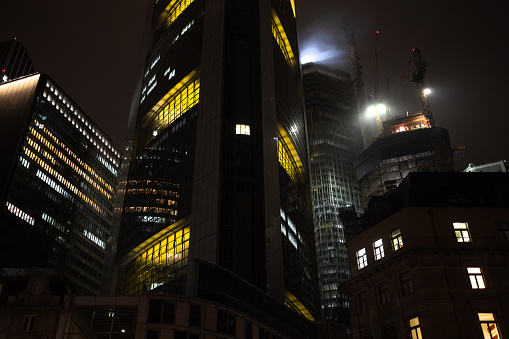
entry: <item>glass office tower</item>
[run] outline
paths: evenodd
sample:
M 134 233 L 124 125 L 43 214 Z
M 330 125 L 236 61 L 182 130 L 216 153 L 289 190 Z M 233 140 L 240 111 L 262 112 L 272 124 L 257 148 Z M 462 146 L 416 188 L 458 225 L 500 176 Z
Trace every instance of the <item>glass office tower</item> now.
M 0 84 L 0 139 L 2 146 L 0 168 L 0 197 L 2 206 L 0 210 L 0 267 L 7 268 L 38 267 L 54 267 L 64 273 L 78 294 L 98 294 L 103 272 L 106 249 L 113 212 L 112 205 L 117 183 L 117 173 L 121 154 L 108 137 L 49 76 L 37 73 Z
M 307 138 L 293 1 L 203 0 L 159 0 L 154 5 L 150 40 L 141 87 L 118 243 L 117 261 L 124 269 L 124 291 L 131 294 L 154 290 L 206 297 L 238 279 L 311 319 L 319 318 L 316 264 L 308 172 Z M 248 297 L 231 290 L 223 292 L 241 300 Z
M 338 286 L 349 279 L 349 271 L 345 241 L 346 226 L 340 215 L 346 210 L 359 214 L 363 212 L 360 190 L 355 175 L 354 160 L 362 150 L 362 138 L 358 120 L 355 98 L 350 75 L 346 72 L 313 63 L 309 63 L 302 66 L 310 149 L 312 192 L 315 223 L 315 233 L 322 306 L 325 317 L 345 325 L 349 324 L 348 303 L 346 296 L 338 291 Z

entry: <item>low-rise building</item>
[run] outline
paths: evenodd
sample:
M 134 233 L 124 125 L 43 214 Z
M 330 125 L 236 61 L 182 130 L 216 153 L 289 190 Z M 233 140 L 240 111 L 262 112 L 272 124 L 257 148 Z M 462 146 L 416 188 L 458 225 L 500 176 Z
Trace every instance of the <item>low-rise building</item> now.
M 379 198 L 376 214 L 383 219 L 347 242 L 351 280 L 340 288 L 347 294 L 350 305 L 353 338 L 503 338 L 509 336 L 509 204 L 509 176 L 504 173 L 411 173 L 387 199 Z

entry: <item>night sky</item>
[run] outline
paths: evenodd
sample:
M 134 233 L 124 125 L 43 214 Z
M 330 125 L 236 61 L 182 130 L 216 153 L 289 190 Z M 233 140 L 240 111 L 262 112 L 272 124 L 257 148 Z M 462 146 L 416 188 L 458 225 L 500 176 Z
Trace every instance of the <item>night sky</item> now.
M 477 164 L 508 159 L 509 94 L 507 61 L 509 54 L 509 30 L 504 23 L 502 2 L 486 2 L 490 7 L 481 7 L 481 2 L 469 0 L 461 2 L 461 7 L 445 7 L 453 1 L 393 1 L 351 0 L 346 1 L 308 0 L 296 0 L 301 52 L 303 60 L 323 62 L 351 72 L 351 60 L 343 29 L 343 22 L 347 17 L 353 29 L 363 71 L 363 79 L 366 94 L 372 93 L 372 84 L 376 30 L 380 30 L 380 98 L 391 106 L 391 115 L 398 115 L 422 110 L 417 88 L 408 81 L 400 81 L 400 73 L 413 71 L 413 64 L 409 63 L 413 48 L 418 48 L 428 65 L 424 83 L 434 91 L 429 98 L 436 125 L 449 129 L 452 147 L 466 145 L 466 153 L 456 157 L 456 168 L 461 171 L 471 162 Z M 0 23 L 0 42 L 17 37 L 28 51 L 37 70 L 50 75 L 71 97 L 120 147 L 123 143 L 140 55 L 144 54 L 141 47 L 142 33 L 145 16 L 145 1 L 123 0 L 8 0 L 2 6 L 2 19 Z

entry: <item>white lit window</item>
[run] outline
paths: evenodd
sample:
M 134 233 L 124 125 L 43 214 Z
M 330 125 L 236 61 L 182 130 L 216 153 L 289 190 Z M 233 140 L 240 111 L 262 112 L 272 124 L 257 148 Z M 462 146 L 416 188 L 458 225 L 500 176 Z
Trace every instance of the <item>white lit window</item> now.
M 454 222 L 453 225 L 457 241 L 458 242 L 472 242 L 469 231 L 467 222 Z
M 365 248 L 361 248 L 363 249 L 357 251 L 356 254 L 357 257 L 358 269 L 361 269 L 367 266 L 368 265 L 367 260 L 367 254 Z
M 419 319 L 420 318 L 416 317 L 414 318 L 409 320 L 410 326 L 411 335 L 412 339 L 422 339 L 422 335 L 421 330 Z
M 493 313 L 478 313 L 479 320 L 481 324 L 482 331 L 484 339 L 501 339 L 500 332 L 499 334 L 498 329 L 496 321 L 495 321 Z
M 250 135 L 250 125 L 237 124 L 236 127 L 236 134 L 249 135 Z
M 472 287 L 472 289 L 484 289 L 487 287 L 486 286 L 482 272 L 480 267 L 467 267 L 467 270 Z
M 391 240 L 393 251 L 397 251 L 399 249 L 403 247 L 403 242 L 400 229 L 398 229 L 391 232 Z
M 378 260 L 384 257 L 384 252 L 383 243 L 382 239 L 379 239 L 373 243 L 374 252 L 375 258 L 375 260 Z

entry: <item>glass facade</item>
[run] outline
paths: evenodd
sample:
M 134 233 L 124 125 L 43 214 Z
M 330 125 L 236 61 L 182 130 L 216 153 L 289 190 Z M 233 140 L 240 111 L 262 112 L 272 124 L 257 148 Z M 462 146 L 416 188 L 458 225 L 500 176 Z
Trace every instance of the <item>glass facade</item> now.
M 298 65 L 298 50 L 295 20 L 292 1 L 275 2 L 227 1 L 215 4 L 202 0 L 183 1 L 168 0 L 155 3 L 151 31 L 152 35 L 140 86 L 141 90 L 132 145 L 132 153 L 121 216 L 117 262 L 128 262 L 140 243 L 151 241 L 154 235 L 189 218 L 188 234 L 189 250 L 178 268 L 164 268 L 164 277 L 140 271 L 131 264 L 125 267 L 130 280 L 126 287 L 130 294 L 157 288 L 157 284 L 187 281 L 188 286 L 194 285 L 196 271 L 192 268 L 200 260 L 216 264 L 281 300 L 292 294 L 292 305 L 300 305 L 296 309 L 319 319 L 314 240 L 310 203 L 306 131 Z M 161 196 L 160 191 L 172 191 L 171 196 Z M 287 218 L 279 223 L 280 209 Z M 145 286 L 137 280 L 142 273 Z M 152 266 L 145 258 L 145 270 Z M 282 225 L 288 229 L 284 235 L 281 231 Z
M 350 75 L 345 72 L 331 69 L 317 64 L 310 63 L 303 65 L 303 77 L 310 151 L 311 182 L 318 266 L 323 314 L 328 319 L 334 320 L 345 325 L 349 322 L 347 297 L 338 291 L 338 286 L 347 281 L 349 277 L 349 271 L 346 245 L 346 230 L 341 218 L 341 213 L 345 208 L 352 209 L 358 214 L 363 212 L 360 190 L 356 180 L 353 161 L 362 150 L 362 137 L 357 121 L 355 98 L 351 84 Z
M 37 74 L 31 78 L 39 80 L 31 85 L 37 86 L 32 98 L 24 98 L 35 103 L 26 113 L 26 123 L 9 184 L 3 203 L 9 213 L 2 213 L 1 227 L 8 242 L 3 248 L 7 253 L 2 259 L 2 266 L 33 267 L 55 267 L 64 272 L 78 294 L 98 294 L 102 276 L 113 211 L 112 205 L 116 187 L 120 153 L 108 138 L 49 77 Z M 1 86 L 17 87 L 4 96 L 3 100 L 23 97 L 23 93 L 30 89 L 25 78 Z M 17 217 L 14 222 L 8 215 Z M 22 252 L 14 249 L 25 248 Z

